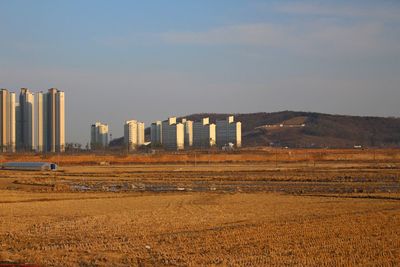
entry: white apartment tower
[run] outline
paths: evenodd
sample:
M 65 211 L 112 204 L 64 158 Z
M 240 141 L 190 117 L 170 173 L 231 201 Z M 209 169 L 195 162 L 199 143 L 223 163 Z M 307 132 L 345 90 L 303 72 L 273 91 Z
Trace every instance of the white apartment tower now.
M 157 121 L 151 124 L 150 134 L 151 144 L 154 147 L 161 146 L 162 144 L 162 123 L 161 121 Z
M 177 117 L 172 117 L 162 122 L 162 143 L 165 149 L 170 150 L 180 150 L 184 149 L 184 125 L 181 123 L 177 123 L 176 118 Z
M 6 89 L 1 89 L 0 92 L 0 150 L 3 152 L 15 152 L 16 142 L 16 112 L 15 93 L 10 92 Z
M 184 126 L 184 144 L 186 148 L 192 147 L 193 145 L 193 121 L 188 120 L 184 118 L 182 119 L 182 123 Z
M 38 152 L 42 152 L 45 150 L 44 143 L 44 132 L 46 131 L 44 128 L 44 111 L 47 110 L 44 106 L 44 96 L 43 92 L 38 92 L 37 94 L 36 92 L 35 113 L 36 113 L 35 120 L 35 137 L 36 151 Z
M 198 148 L 208 148 L 214 146 L 216 143 L 216 125 L 214 124 L 210 124 L 209 122 L 209 118 L 204 118 L 199 122 L 194 122 L 193 127 L 193 146 L 194 146 Z
M 43 146 L 45 152 L 65 152 L 65 105 L 64 92 L 56 89 L 57 88 L 50 88 L 46 94 L 43 94 Z M 39 122 L 40 121 L 41 117 L 38 117 Z
M 230 116 L 225 120 L 217 120 L 216 123 L 217 127 L 216 136 L 217 143 L 219 147 L 222 147 L 229 144 L 230 143 L 234 144 L 237 147 L 241 147 L 241 122 L 235 122 L 234 120 L 234 116 Z
M 16 150 L 20 150 L 21 148 L 21 137 L 22 133 L 21 128 L 22 124 L 21 121 L 21 117 L 20 104 L 16 102 L 15 105 L 15 111 L 16 129 L 15 133 L 16 132 L 15 136 L 16 142 Z
M 35 98 L 33 93 L 26 88 L 21 88 L 19 99 L 19 103 L 16 107 L 17 129 L 16 137 L 17 149 L 24 151 L 31 151 L 35 150 Z
M 129 151 L 134 150 L 138 147 L 144 144 L 145 140 L 145 126 L 143 122 L 139 122 L 135 120 L 130 120 L 125 122 L 124 129 L 124 142 L 128 150 Z
M 91 149 L 103 149 L 107 147 L 108 145 L 108 138 L 109 128 L 107 124 L 104 124 L 100 122 L 96 122 L 96 123 L 91 125 Z
M 65 107 L 64 92 L 58 90 L 54 88 L 50 89 L 47 93 L 40 92 L 35 95 L 26 88 L 21 88 L 18 104 L 15 100 L 15 94 L 5 89 L 0 89 L 0 150 L 6 152 L 14 152 L 17 146 L 18 150 L 31 151 L 36 150 L 40 152 L 61 152 L 65 151 Z

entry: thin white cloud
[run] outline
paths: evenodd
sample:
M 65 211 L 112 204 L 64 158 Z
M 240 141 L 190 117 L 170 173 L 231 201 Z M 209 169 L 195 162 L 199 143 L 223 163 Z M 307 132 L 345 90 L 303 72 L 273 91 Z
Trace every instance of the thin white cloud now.
M 241 45 L 245 44 L 250 45 L 269 45 L 273 46 L 280 45 L 282 40 L 286 39 L 285 33 L 288 31 L 287 27 L 271 24 L 261 24 L 247 24 L 228 26 L 214 28 L 207 31 L 199 32 L 170 32 L 162 33 L 161 36 L 162 40 L 169 43 L 186 44 L 201 44 L 205 45 L 226 44 L 232 44 Z
M 273 7 L 267 6 L 271 12 L 285 13 L 292 19 L 288 20 L 276 20 L 272 22 L 248 23 L 239 23 L 230 25 L 213 27 L 202 31 L 170 31 L 159 33 L 134 33 L 123 36 L 113 36 L 99 42 L 104 45 L 110 47 L 118 47 L 135 45 L 139 44 L 144 45 L 163 43 L 177 45 L 220 46 L 231 45 L 268 48 L 277 48 L 298 54 L 302 54 L 333 57 L 350 55 L 355 56 L 378 55 L 400 53 L 400 29 L 392 24 L 397 24 L 396 20 L 400 21 L 400 10 L 399 5 L 388 6 L 367 4 L 355 6 L 350 4 L 331 4 L 303 2 L 304 3 L 296 3 L 282 4 Z M 296 17 L 296 15 L 304 15 L 305 19 Z M 320 17 L 310 16 L 311 15 L 320 15 Z M 389 19 L 392 23 L 387 23 Z
M 393 4 L 390 6 L 387 4 L 377 1 L 380 4 L 376 5 L 369 4 L 367 3 L 361 4 L 356 7 L 349 4 L 345 5 L 341 5 L 306 3 L 291 3 L 278 5 L 276 8 L 277 11 L 291 14 L 306 15 L 311 15 L 328 16 L 339 17 L 362 18 L 375 19 L 383 21 L 393 20 L 400 21 L 400 9 L 398 5 Z
M 312 22 L 292 24 L 273 24 L 267 23 L 249 24 L 245 24 L 213 28 L 202 32 L 167 32 L 161 34 L 161 39 L 165 42 L 173 44 L 196 45 L 237 45 L 271 47 L 276 47 L 292 51 L 298 53 L 324 54 L 328 53 L 356 54 L 387 53 L 400 52 L 397 41 L 385 27 L 384 23 L 374 22 L 367 23 L 363 22 L 348 24 L 339 23 L 335 21 L 318 20 Z
M 291 17 L 291 23 L 278 20 L 272 23 L 239 24 L 212 28 L 204 31 L 192 32 L 185 32 L 173 31 L 160 34 L 162 39 L 165 43 L 192 45 L 242 45 L 246 46 L 275 47 L 298 53 L 333 56 L 342 55 L 376 55 L 400 53 L 400 32 L 397 27 L 392 26 L 400 22 L 400 5 L 388 3 L 384 4 L 366 3 L 355 6 L 350 3 L 337 4 L 320 2 L 291 2 L 293 3 L 280 4 L 272 8 L 276 12 L 285 13 Z M 296 15 L 304 15 L 305 19 L 296 17 Z M 271 6 L 264 6 L 271 11 Z M 311 15 L 320 15 L 317 18 Z

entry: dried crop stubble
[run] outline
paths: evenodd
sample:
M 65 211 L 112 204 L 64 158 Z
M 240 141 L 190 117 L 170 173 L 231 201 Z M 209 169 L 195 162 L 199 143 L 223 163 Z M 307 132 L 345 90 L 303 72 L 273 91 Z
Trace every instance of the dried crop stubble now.
M 158 266 L 163 265 L 237 265 L 243 266 L 266 265 L 370 265 L 399 264 L 400 238 L 400 202 L 381 199 L 345 199 L 296 196 L 260 193 L 254 194 L 230 194 L 190 193 L 149 195 L 100 193 L 63 193 L 65 199 L 60 199 L 56 193 L 27 193 L 13 198 L 14 203 L 0 203 L 0 229 L 1 251 L 6 252 L 8 257 L 25 261 L 57 266 L 93 265 L 104 266 L 115 265 L 119 266 L 145 264 Z M 40 199 L 43 194 L 54 201 L 41 201 L 21 202 L 17 201 Z

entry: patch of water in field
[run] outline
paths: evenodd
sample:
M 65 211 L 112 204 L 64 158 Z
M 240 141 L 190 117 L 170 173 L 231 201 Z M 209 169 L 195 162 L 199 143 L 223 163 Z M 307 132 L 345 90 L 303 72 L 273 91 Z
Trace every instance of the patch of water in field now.
M 86 192 L 84 191 L 103 192 L 183 192 L 187 191 L 192 192 L 273 192 L 298 193 L 345 193 L 362 192 L 366 193 L 381 192 L 400 192 L 400 185 L 396 183 L 386 184 L 372 183 L 363 185 L 359 183 L 327 183 L 313 182 L 259 181 L 247 182 L 211 183 L 195 181 L 196 182 L 177 185 L 176 184 L 154 183 L 149 184 L 139 183 L 130 183 L 126 182 L 122 183 L 85 183 L 71 184 L 69 188 L 73 191 Z

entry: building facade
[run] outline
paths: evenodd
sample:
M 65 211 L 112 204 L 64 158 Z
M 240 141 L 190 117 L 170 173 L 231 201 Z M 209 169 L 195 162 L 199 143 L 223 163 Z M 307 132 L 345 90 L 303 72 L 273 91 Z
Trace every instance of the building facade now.
M 107 124 L 104 124 L 100 122 L 96 122 L 96 123 L 91 125 L 91 139 L 90 146 L 91 144 L 91 149 L 105 149 L 108 145 L 108 140 L 109 128 Z
M 21 137 L 22 133 L 21 126 L 22 126 L 21 119 L 21 115 L 20 104 L 16 102 L 15 105 L 15 122 L 16 128 L 15 132 L 16 132 L 15 136 L 16 142 L 16 150 L 20 150 L 21 148 Z
M 42 152 L 45 150 L 44 143 L 44 132 L 47 132 L 44 128 L 44 116 L 46 108 L 44 106 L 44 96 L 43 92 L 38 92 L 37 94 L 36 92 L 35 107 L 35 139 L 36 151 L 38 152 Z
M 39 92 L 36 95 L 26 88 L 21 88 L 19 99 L 19 103 L 16 103 L 15 93 L 10 92 L 6 89 L 0 89 L 0 150 L 6 152 L 13 152 L 17 149 L 21 151 L 56 152 L 61 152 L 65 151 L 65 107 L 64 92 L 58 90 L 53 88 L 46 93 Z
M 177 123 L 176 117 L 172 117 L 162 122 L 162 141 L 163 147 L 167 150 L 180 150 L 184 149 L 184 125 L 181 123 Z
M 182 123 L 184 126 L 184 142 L 185 148 L 189 148 L 193 146 L 193 121 L 187 120 L 184 118 L 182 119 Z
M 136 150 L 139 147 L 145 143 L 145 125 L 143 122 L 139 122 L 135 120 L 130 120 L 125 122 L 124 129 L 124 143 L 128 151 Z
M 138 147 L 142 146 L 143 144 L 144 146 L 145 140 L 145 126 L 144 122 L 138 122 L 137 125 L 137 133 Z
M 16 110 L 15 93 L 10 92 L 6 89 L 1 89 L 0 92 L 0 150 L 3 152 L 15 152 L 16 146 Z
M 50 88 L 46 94 L 43 94 L 43 146 L 45 152 L 65 152 L 65 101 L 64 92 L 56 89 L 57 88 Z
M 17 126 L 16 140 L 17 150 L 24 151 L 31 151 L 35 150 L 35 95 L 26 88 L 22 88 L 19 97 L 19 103 L 16 107 L 16 116 Z
M 216 125 L 214 124 L 210 124 L 209 122 L 209 118 L 204 118 L 199 122 L 194 122 L 193 127 L 193 146 L 199 148 L 208 148 L 216 145 Z
M 157 121 L 151 124 L 150 133 L 151 145 L 154 147 L 158 147 L 162 145 L 162 123 L 161 121 Z
M 216 123 L 216 137 L 217 145 L 220 147 L 226 146 L 230 143 L 231 143 L 237 147 L 241 147 L 241 139 L 242 141 L 241 134 L 241 122 L 235 122 L 234 120 L 234 116 L 230 116 L 225 120 L 217 120 Z

